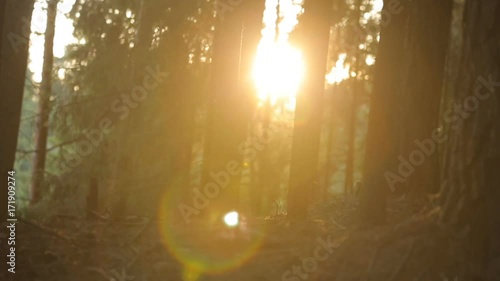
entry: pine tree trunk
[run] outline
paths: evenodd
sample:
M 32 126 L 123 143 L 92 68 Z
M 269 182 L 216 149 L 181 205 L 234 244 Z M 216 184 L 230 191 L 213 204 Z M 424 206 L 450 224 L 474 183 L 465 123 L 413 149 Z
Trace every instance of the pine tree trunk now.
M 344 192 L 347 194 L 352 194 L 354 182 L 354 169 L 355 157 L 355 153 L 356 125 L 356 120 L 357 98 L 359 86 L 356 84 L 361 83 L 355 78 L 351 78 L 352 83 L 351 100 L 351 107 L 349 111 L 348 122 L 348 150 L 346 158 L 346 166 L 344 188 Z
M 466 1 L 464 14 L 463 37 L 463 44 L 457 80 L 455 81 L 456 91 L 452 97 L 452 104 L 443 110 L 443 125 L 448 128 L 445 159 L 446 163 L 441 175 L 443 185 L 442 192 L 443 211 L 440 218 L 441 222 L 448 225 L 455 231 L 466 237 L 467 261 L 466 275 L 463 280 L 499 280 L 500 276 L 500 222 L 498 218 L 500 211 L 500 193 L 498 188 L 500 181 L 498 170 L 500 163 L 500 58 L 499 52 L 500 32 L 500 2 L 493 0 Z
M 332 0 L 306 0 L 304 4 L 304 13 L 299 19 L 299 25 L 296 37 L 303 47 L 303 54 L 306 65 L 306 76 L 297 97 L 294 132 L 292 142 L 292 156 L 290 170 L 290 178 L 288 196 L 288 215 L 293 219 L 304 219 L 307 215 L 307 210 L 311 195 L 315 193 L 314 187 L 317 180 L 318 157 L 322 116 L 322 107 L 325 75 L 327 66 L 327 56 L 329 43 L 330 23 Z
M 4 0 L 0 2 L 0 89 L 1 93 L 0 112 L 0 131 L 2 135 L 0 138 L 0 177 L 4 181 L 0 199 L 2 210 L 0 210 L 0 221 L 6 222 L 7 216 L 7 180 L 7 172 L 13 170 L 16 150 L 18 133 L 20 124 L 21 110 L 26 74 L 28 55 L 31 15 L 32 15 L 34 0 Z M 7 252 L 7 243 L 0 243 L 0 250 L 3 254 Z M 0 232 L 2 234 L 7 235 L 5 227 Z M 0 261 L 5 264 L 7 258 L 3 257 Z M 0 268 L 5 271 L 5 266 Z
M 202 211 L 201 216 L 219 217 L 230 211 L 239 209 L 241 174 L 244 153 L 248 147 L 246 141 L 250 116 L 253 93 L 249 90 L 250 83 L 248 79 L 254 56 L 260 36 L 264 4 L 263 0 L 245 1 L 218 15 L 214 45 L 213 78 L 213 89 L 209 102 L 209 123 L 206 134 L 202 184 L 199 190 L 202 194 L 209 196 L 211 186 L 217 190 L 215 198 L 207 198 L 210 202 L 209 207 Z
M 355 160 L 356 138 L 356 123 L 357 125 L 356 117 L 358 101 L 358 97 L 362 94 L 360 92 L 361 88 L 360 85 L 363 78 L 358 76 L 362 75 L 360 71 L 362 54 L 361 56 L 362 51 L 358 46 L 364 43 L 366 38 L 359 37 L 354 42 L 356 52 L 355 54 L 355 62 L 351 70 L 355 72 L 356 76 L 351 78 L 351 106 L 348 118 L 349 125 L 348 126 L 348 152 L 346 158 L 346 173 L 345 177 L 344 190 L 346 194 L 352 194 L 354 185 L 354 172 Z M 362 0 L 359 0 L 355 3 L 356 7 L 351 19 L 355 28 L 360 28 L 359 23 L 362 17 Z
M 42 73 L 42 80 L 38 100 L 38 115 L 36 121 L 36 129 L 35 142 L 36 152 L 34 158 L 30 203 L 32 205 L 36 204 L 42 197 L 42 189 L 44 182 L 44 178 L 48 136 L 49 132 L 50 98 L 52 94 L 52 78 L 54 56 L 53 53 L 55 29 L 55 21 L 57 13 L 57 0 L 48 0 L 47 17 L 47 25 L 44 38 L 45 38 L 44 49 L 44 59 Z
M 410 12 L 406 40 L 404 50 L 404 68 L 402 72 L 401 105 L 399 115 L 404 124 L 401 128 L 402 149 L 401 154 L 414 168 L 414 172 L 409 175 L 403 175 L 408 191 L 420 193 L 439 191 L 439 158 L 437 137 L 433 138 L 433 134 L 438 133 L 439 121 L 439 107 L 441 100 L 446 57 L 449 41 L 453 0 L 443 0 L 438 2 L 431 0 L 409 2 L 408 8 Z
M 386 195 L 389 188 L 383 173 L 391 170 L 397 160 L 398 134 L 396 109 L 398 105 L 398 96 L 400 79 L 401 63 L 403 56 L 403 47 L 406 21 L 408 12 L 407 1 L 401 1 L 401 5 L 395 7 L 390 0 L 384 0 L 384 6 L 382 12 L 385 16 L 385 21 L 381 25 L 380 42 L 378 47 L 377 60 L 375 65 L 373 91 L 371 97 L 370 111 L 366 141 L 366 149 L 363 170 L 363 189 L 361 193 L 361 220 L 366 224 L 379 224 L 385 222 L 386 210 Z

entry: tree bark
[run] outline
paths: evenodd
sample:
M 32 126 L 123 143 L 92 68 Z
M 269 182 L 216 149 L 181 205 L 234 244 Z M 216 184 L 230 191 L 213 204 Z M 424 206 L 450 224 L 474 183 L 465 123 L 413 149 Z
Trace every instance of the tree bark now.
M 451 105 L 443 110 L 443 126 L 447 127 L 445 160 L 447 164 L 442 171 L 441 178 L 443 183 L 442 192 L 443 211 L 440 218 L 441 222 L 448 225 L 455 231 L 462 234 L 466 237 L 467 260 L 466 273 L 462 280 L 499 280 L 500 226 L 498 216 L 500 212 L 498 184 L 499 184 L 498 169 L 500 162 L 500 114 L 500 55 L 498 51 L 500 39 L 500 2 L 492 0 L 466 1 L 464 13 L 463 40 L 459 70 Z
M 361 83 L 355 78 L 351 78 L 352 82 L 351 102 L 348 119 L 348 150 L 346 158 L 346 168 L 345 175 L 344 190 L 345 194 L 352 194 L 353 191 L 354 179 L 355 149 L 356 143 L 356 127 L 357 119 L 356 121 L 357 99 L 359 86 L 356 84 Z
M 42 80 L 38 100 L 38 115 L 36 121 L 36 127 L 35 144 L 36 150 L 34 158 L 34 162 L 32 176 L 32 181 L 30 199 L 30 204 L 33 205 L 40 201 L 42 194 L 42 189 L 44 182 L 45 165 L 47 150 L 47 145 L 49 130 L 50 102 L 50 98 L 52 94 L 53 65 L 54 57 L 53 53 L 55 29 L 55 23 L 57 12 L 57 0 L 48 0 L 47 17 L 47 24 L 44 39 L 45 37 L 44 48 L 44 59 L 42 73 Z
M 401 128 L 402 156 L 406 158 L 415 169 L 414 173 L 405 178 L 405 184 L 409 191 L 420 193 L 439 191 L 439 161 L 438 144 L 432 139 L 433 131 L 439 128 L 439 106 L 441 101 L 446 57 L 449 41 L 453 0 L 434 1 L 430 0 L 410 2 L 408 7 L 410 12 L 406 40 L 404 49 L 405 55 L 402 83 L 400 120 L 404 120 L 404 124 Z
M 26 76 L 31 17 L 34 1 L 30 0 L 7 0 L 0 3 L 0 10 L 2 11 L 0 23 L 0 44 L 1 51 L 0 58 L 0 88 L 2 92 L 2 101 L 0 104 L 0 130 L 3 135 L 0 139 L 0 171 L 3 178 L 6 174 L 6 172 L 13 169 L 19 128 L 22 100 Z M 3 203 L 6 199 L 7 193 L 0 194 Z M 1 211 L 4 214 L 6 209 Z
M 334 95 L 330 93 L 328 102 L 330 107 L 328 116 L 327 117 L 327 128 L 326 152 L 326 160 L 324 172 L 323 186 L 321 189 L 320 196 L 321 200 L 327 200 L 330 188 L 330 184 L 332 175 L 334 175 L 338 168 L 336 163 L 334 162 L 338 159 L 334 159 L 332 155 L 334 150 L 334 142 L 336 134 L 336 125 L 334 121 L 336 113 L 334 110 L 334 106 L 337 100 L 332 96 Z M 334 93 L 338 90 L 338 86 L 333 84 L 331 92 Z
M 290 170 L 290 179 L 288 195 L 288 215 L 293 219 L 306 219 L 309 202 L 311 198 L 311 194 L 315 192 L 314 187 L 317 180 L 318 160 L 324 87 L 324 83 L 327 65 L 327 56 L 329 43 L 330 21 L 332 0 L 306 0 L 304 4 L 304 13 L 299 19 L 299 25 L 296 36 L 297 40 L 303 48 L 303 54 L 306 65 L 306 76 L 297 97 L 294 132 L 292 143 L 292 156 Z
M 2 135 L 0 138 L 0 173 L 4 188 L 0 194 L 0 222 L 6 222 L 7 216 L 7 172 L 13 170 L 14 166 L 21 112 L 22 101 L 26 76 L 31 18 L 34 0 L 5 0 L 0 2 L 0 89 L 1 93 L 0 112 L 0 131 Z M 0 260 L 2 272 L 6 272 L 6 264 L 7 260 L 4 255 Z M 0 249 L 3 253 L 7 252 L 7 243 L 1 243 Z M 0 234 L 7 236 L 6 229 L 3 227 Z
M 398 136 L 397 123 L 397 114 L 395 109 L 398 105 L 398 96 L 400 79 L 401 63 L 403 56 L 403 40 L 405 32 L 404 28 L 406 23 L 408 8 L 404 0 L 398 8 L 391 4 L 392 0 L 384 0 L 384 6 L 382 12 L 385 16 L 385 21 L 381 25 L 380 40 L 374 74 L 373 92 L 372 92 L 366 142 L 366 149 L 363 170 L 363 189 L 360 196 L 361 204 L 361 219 L 364 224 L 370 225 L 384 223 L 386 214 L 386 196 L 388 189 L 388 184 L 384 176 L 384 172 L 392 170 L 397 159 Z
M 348 127 L 348 150 L 346 158 L 346 170 L 344 188 L 345 194 L 352 194 L 354 185 L 355 150 L 356 146 L 356 126 L 357 122 L 356 117 L 358 102 L 358 96 L 360 96 L 360 84 L 363 78 L 360 79 L 361 71 L 360 67 L 361 67 L 362 50 L 358 46 L 361 44 L 365 43 L 366 38 L 357 36 L 354 46 L 356 51 L 355 56 L 355 62 L 351 70 L 356 73 L 356 77 L 351 77 L 351 106 L 348 119 L 349 124 Z M 355 10 L 351 19 L 355 27 L 359 29 L 359 23 L 362 16 L 361 5 L 362 7 L 362 0 L 357 0 Z

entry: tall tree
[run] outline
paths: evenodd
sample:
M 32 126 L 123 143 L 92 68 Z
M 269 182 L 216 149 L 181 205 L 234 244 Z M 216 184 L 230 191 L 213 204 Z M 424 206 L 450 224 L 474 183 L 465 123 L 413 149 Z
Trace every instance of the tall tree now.
M 0 88 L 2 92 L 2 101 L 0 104 L 0 130 L 4 136 L 0 141 L 0 171 L 3 177 L 7 171 L 13 168 L 17 143 L 17 136 L 19 128 L 22 98 L 24 89 L 27 64 L 31 16 L 33 9 L 34 1 L 30 0 L 8 0 L 2 2 L 0 5 L 2 11 L 0 24 L 0 46 L 1 50 L 0 63 Z M 3 201 L 6 199 L 7 193 L 1 195 Z M 4 215 L 4 209 L 1 214 Z
M 385 194 L 389 189 L 394 191 L 398 183 L 405 182 L 416 190 L 437 190 L 439 171 L 437 144 L 432 139 L 438 127 L 438 118 L 445 61 L 451 21 L 452 0 L 437 3 L 424 1 L 406 2 L 404 7 L 400 7 L 399 15 L 394 15 L 398 10 L 394 5 L 394 1 L 385 2 L 384 11 L 394 19 L 382 28 L 379 54 L 377 58 L 376 73 L 372 102 L 365 167 L 365 191 L 362 197 L 362 213 L 364 220 L 379 223 L 385 219 Z M 408 161 L 412 166 L 407 174 L 402 174 L 404 161 Z M 430 4 L 434 7 L 431 12 L 427 11 Z M 388 47 L 393 48 L 390 54 L 386 52 Z M 385 60 L 391 60 L 388 65 Z
M 498 217 L 500 194 L 498 187 L 500 183 L 500 176 L 498 169 L 500 162 L 500 55 L 498 51 L 498 43 L 500 39 L 500 2 L 493 0 L 466 1 L 462 28 L 463 42 L 459 66 L 459 73 L 455 83 L 455 91 L 450 98 L 452 102 L 444 110 L 442 125 L 448 129 L 445 158 L 441 178 L 443 183 L 442 194 L 443 211 L 440 218 L 441 222 L 447 225 L 457 233 L 464 235 L 467 252 L 465 256 L 467 266 L 461 279 L 466 280 L 499 280 L 498 259 L 500 252 L 500 221 Z
M 406 1 L 384 0 L 382 14 L 386 16 L 381 23 L 380 39 L 374 73 L 374 80 L 370 108 L 364 165 L 363 170 L 363 189 L 361 195 L 361 220 L 368 224 L 376 224 L 385 221 L 386 209 L 386 196 L 388 185 L 383 173 L 394 167 L 397 159 L 398 135 L 396 123 L 397 118 L 396 111 L 398 104 L 398 97 L 400 77 L 402 66 L 405 26 L 407 15 Z
M 214 43 L 213 84 L 209 105 L 208 117 L 210 122 L 207 128 L 205 147 L 204 172 L 201 190 L 206 196 L 215 183 L 220 194 L 210 202 L 210 212 L 216 216 L 232 210 L 239 209 L 239 204 L 242 162 L 246 147 L 241 146 L 246 140 L 250 118 L 252 93 L 249 89 L 250 85 L 250 72 L 252 63 L 251 59 L 257 48 L 262 22 L 264 0 L 249 0 L 228 9 L 218 11 Z
M 332 5 L 332 0 L 305 0 L 304 5 L 304 14 L 299 17 L 299 27 L 295 36 L 303 50 L 306 72 L 306 76 L 297 97 L 295 124 L 292 145 L 292 156 L 290 170 L 290 177 L 288 197 L 288 213 L 291 218 L 298 219 L 304 219 L 307 215 L 307 209 L 317 178 L 318 159 L 322 111 L 322 102 L 324 90 L 324 83 L 326 71 L 330 29 L 330 20 Z
M 2 180 L 6 181 L 8 176 L 7 172 L 13 169 L 17 144 L 17 139 L 20 123 L 21 107 L 24 89 L 26 75 L 31 17 L 33 9 L 34 0 L 8 0 L 0 2 L 0 89 L 1 93 L 0 112 L 0 131 L 3 135 L 0 139 L 0 173 Z M 0 211 L 0 218 L 2 222 L 6 222 L 7 213 L 7 192 L 5 184 L 0 195 L 0 201 L 2 208 Z M 1 250 L 4 251 L 8 243 L 2 243 Z M 0 262 L 6 265 L 6 259 L 4 255 Z M 5 228 L 0 231 L 4 234 Z
M 401 91 L 401 110 L 398 114 L 405 125 L 401 127 L 401 155 L 414 166 L 415 172 L 404 179 L 406 186 L 411 192 L 437 192 L 439 188 L 439 156 L 437 152 L 439 144 L 433 140 L 433 131 L 436 135 L 439 125 L 439 113 L 447 50 L 450 35 L 451 19 L 453 4 L 453 0 L 443 0 L 438 2 L 430 0 L 423 1 L 413 1 L 407 4 L 410 12 L 408 21 L 404 51 Z
M 36 127 L 35 144 L 36 150 L 34 160 L 30 200 L 30 204 L 35 204 L 42 198 L 42 187 L 44 183 L 45 165 L 47 153 L 47 144 L 49 132 L 49 125 L 50 107 L 52 92 L 53 69 L 54 61 L 54 56 L 53 52 L 55 31 L 55 26 L 57 11 L 57 6 L 58 0 L 48 0 L 46 29 L 44 39 L 44 58 L 42 72 L 42 78 L 38 100 L 38 109 L 36 121 Z
M 356 72 L 355 76 L 351 78 L 351 103 L 348 121 L 349 122 L 348 129 L 348 150 L 346 160 L 345 178 L 344 189 L 345 193 L 351 194 L 353 190 L 354 180 L 355 151 L 356 143 L 356 117 L 358 102 L 358 96 L 360 96 L 360 86 L 362 74 L 360 70 L 362 56 L 361 51 L 358 46 L 366 42 L 366 38 L 359 36 L 355 36 L 354 42 L 355 50 L 358 51 L 354 54 L 355 62 L 350 71 Z M 360 28 L 360 22 L 362 14 L 362 0 L 356 1 L 355 12 L 354 12 L 351 20 L 355 21 L 351 24 L 356 28 Z

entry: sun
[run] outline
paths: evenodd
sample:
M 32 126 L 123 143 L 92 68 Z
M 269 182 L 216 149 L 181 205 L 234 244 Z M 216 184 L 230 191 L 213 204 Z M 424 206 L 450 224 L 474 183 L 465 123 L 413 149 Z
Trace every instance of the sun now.
M 286 99 L 295 97 L 299 87 L 304 77 L 304 63 L 301 52 L 285 41 L 277 42 L 267 42 L 263 41 L 259 46 L 253 71 L 253 78 L 258 92 L 258 96 L 261 100 L 265 100 L 269 98 L 274 101 L 280 99 Z
M 258 97 L 262 101 L 270 99 L 272 103 L 281 100 L 288 102 L 293 102 L 298 91 L 305 74 L 305 66 L 301 51 L 297 48 L 291 45 L 288 41 L 289 36 L 296 26 L 298 22 L 298 17 L 302 10 L 302 0 L 266 0 L 266 6 L 263 17 L 263 22 L 262 37 L 258 46 L 252 74 Z

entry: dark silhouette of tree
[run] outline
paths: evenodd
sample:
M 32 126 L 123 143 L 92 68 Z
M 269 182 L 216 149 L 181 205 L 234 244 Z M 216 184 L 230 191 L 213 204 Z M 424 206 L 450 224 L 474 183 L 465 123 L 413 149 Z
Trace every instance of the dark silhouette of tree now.
M 447 47 L 451 22 L 452 1 L 441 1 L 437 4 L 425 1 L 407 2 L 397 10 L 388 1 L 384 6 L 385 11 L 392 15 L 392 21 L 386 27 L 382 26 L 381 39 L 377 61 L 374 88 L 367 140 L 367 148 L 364 173 L 365 187 L 362 198 L 362 216 L 366 222 L 379 223 L 383 221 L 385 216 L 385 195 L 388 190 L 394 191 L 404 183 L 415 191 L 429 191 L 437 189 L 439 170 L 437 149 L 439 145 L 433 141 L 433 134 L 438 134 L 438 118 Z M 402 174 L 402 161 L 413 163 L 409 174 Z M 429 5 L 433 5 L 432 13 L 428 11 Z M 424 146 L 425 153 L 417 150 Z M 385 53 L 391 48 L 389 53 Z
M 398 149 L 397 112 L 400 75 L 402 67 L 401 62 L 404 54 L 403 50 L 405 31 L 408 9 L 404 0 L 398 8 L 391 4 L 392 0 L 385 0 L 382 12 L 391 15 L 390 21 L 386 21 L 381 27 L 380 38 L 377 55 L 377 61 L 375 65 L 373 89 L 371 99 L 368 129 L 366 140 L 366 148 L 363 172 L 363 189 L 361 193 L 361 219 L 368 224 L 375 224 L 385 221 L 386 205 L 385 198 L 388 188 L 384 173 L 392 168 L 396 162 Z
M 433 135 L 438 135 L 440 105 L 441 101 L 446 58 L 450 33 L 453 0 L 437 1 L 414 1 L 407 4 L 410 11 L 404 49 L 404 67 L 402 71 L 400 104 L 398 108 L 401 122 L 401 149 L 400 154 L 413 164 L 421 159 L 416 150 L 421 150 L 424 154 L 423 163 L 415 167 L 415 172 L 405 179 L 405 184 L 409 192 L 439 192 L 439 153 L 437 153 L 439 144 L 433 140 Z
M 0 131 L 3 135 L 0 139 L 0 173 L 4 179 L 7 175 L 7 171 L 12 170 L 14 163 L 20 119 L 22 99 L 23 95 L 26 75 L 31 17 L 33 9 L 33 0 L 7 0 L 0 3 L 0 87 L 2 94 L 2 100 L 0 103 Z M 7 198 L 7 192 L 3 192 L 0 196 L 0 201 L 6 202 Z M 5 221 L 6 208 L 1 211 L 2 222 Z
M 444 108 L 442 124 L 447 132 L 441 177 L 442 189 L 441 203 L 443 210 L 440 221 L 465 237 L 466 258 L 467 266 L 463 280 L 498 280 L 498 254 L 500 250 L 500 231 L 499 210 L 500 191 L 498 187 L 500 183 L 500 175 L 497 170 L 500 165 L 500 101 L 499 97 L 500 85 L 500 56 L 498 50 L 498 43 L 500 39 L 500 4 L 493 0 L 466 1 L 462 28 L 463 44 L 460 55 L 458 76 L 454 82 L 456 91 L 450 96 L 451 103 Z

